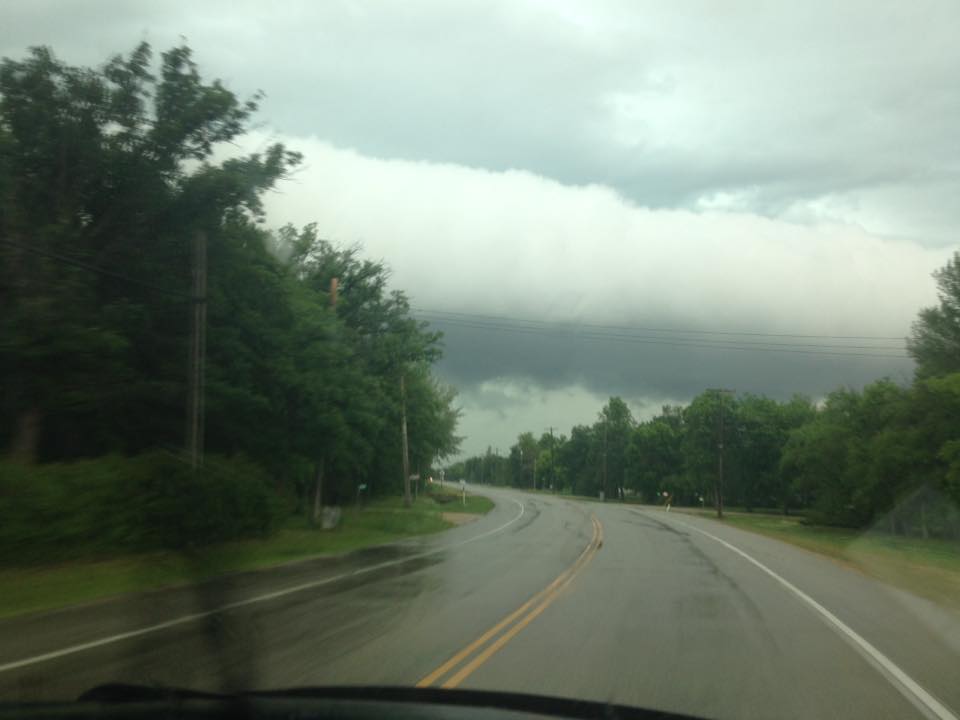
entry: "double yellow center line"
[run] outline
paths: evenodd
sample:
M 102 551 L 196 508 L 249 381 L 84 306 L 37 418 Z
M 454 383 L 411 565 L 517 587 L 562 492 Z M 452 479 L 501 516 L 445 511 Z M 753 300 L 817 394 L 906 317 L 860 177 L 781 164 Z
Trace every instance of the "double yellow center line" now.
M 444 688 L 455 688 L 543 612 L 576 577 L 589 562 L 603 543 L 603 528 L 595 516 L 591 516 L 593 531 L 591 541 L 572 565 L 546 587 L 538 592 L 516 610 L 496 624 L 417 683 L 417 687 L 435 686 L 442 677 L 450 676 L 438 686 Z

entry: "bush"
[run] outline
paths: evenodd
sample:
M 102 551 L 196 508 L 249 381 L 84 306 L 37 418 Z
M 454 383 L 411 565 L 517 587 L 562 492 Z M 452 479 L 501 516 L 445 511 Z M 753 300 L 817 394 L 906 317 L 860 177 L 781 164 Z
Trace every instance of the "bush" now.
M 6 462 L 0 463 L 0 562 L 26 564 L 165 549 L 188 549 L 226 540 L 263 536 L 273 529 L 279 510 L 262 469 L 242 458 L 209 457 L 203 469 L 195 473 L 181 459 L 168 453 L 157 452 L 130 458 L 117 456 L 38 466 L 27 466 Z

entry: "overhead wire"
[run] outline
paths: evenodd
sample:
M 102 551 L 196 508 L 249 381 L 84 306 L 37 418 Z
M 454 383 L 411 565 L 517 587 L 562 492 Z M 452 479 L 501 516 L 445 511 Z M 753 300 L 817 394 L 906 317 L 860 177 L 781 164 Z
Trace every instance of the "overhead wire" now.
M 418 307 L 410 309 L 414 315 L 437 324 L 476 329 L 553 337 L 566 336 L 592 341 L 607 341 L 639 344 L 762 352 L 771 352 L 840 357 L 856 357 L 909 359 L 909 355 L 883 351 L 904 350 L 904 346 L 876 345 L 853 345 L 842 343 L 779 342 L 772 340 L 747 340 L 743 337 L 824 340 L 845 340 L 880 341 L 903 340 L 894 336 L 810 334 L 654 327 L 580 322 L 553 321 L 513 316 L 438 310 Z M 197 301 L 191 294 L 156 285 L 64 255 L 0 238 L 0 243 L 12 247 L 163 294 Z M 669 337 L 644 335 L 636 333 L 661 333 Z
M 903 341 L 902 337 L 894 336 L 809 334 L 722 330 L 670 328 L 662 328 L 628 325 L 614 325 L 584 322 L 554 321 L 513 316 L 448 311 L 417 307 L 412 309 L 421 313 L 470 319 L 485 319 L 544 325 L 565 325 L 600 329 L 623 330 L 633 330 L 647 332 L 657 332 L 681 334 L 694 334 L 744 336 L 775 337 L 805 339 L 872 340 Z
M 861 345 L 818 343 L 787 343 L 774 341 L 734 340 L 715 340 L 695 338 L 677 338 L 611 333 L 582 333 L 574 329 L 567 329 L 563 327 L 558 327 L 552 332 L 574 335 L 598 336 L 614 338 L 633 338 L 649 340 L 674 340 L 703 342 L 712 344 L 727 343 L 735 343 L 739 345 L 756 346 L 775 346 L 791 348 L 812 348 L 835 349 L 868 350 L 900 350 L 902 346 Z M 469 323 L 473 327 L 488 327 L 494 329 L 506 328 L 527 329 L 533 331 L 552 331 L 548 327 L 528 327 L 483 322 L 485 323 Z M 439 323 L 465 324 L 469 321 L 454 320 L 441 317 L 433 318 Z M 420 317 L 431 317 L 425 314 Z
M 884 352 L 899 348 L 879 346 L 803 343 L 760 342 L 747 340 L 698 338 L 694 337 L 666 337 L 582 330 L 563 326 L 533 326 L 501 322 L 475 321 L 432 315 L 418 311 L 420 317 L 438 325 L 519 334 L 535 335 L 543 337 L 567 337 L 592 341 L 605 341 L 637 344 L 760 352 L 770 352 L 839 357 L 857 357 L 899 359 L 909 359 L 909 355 Z

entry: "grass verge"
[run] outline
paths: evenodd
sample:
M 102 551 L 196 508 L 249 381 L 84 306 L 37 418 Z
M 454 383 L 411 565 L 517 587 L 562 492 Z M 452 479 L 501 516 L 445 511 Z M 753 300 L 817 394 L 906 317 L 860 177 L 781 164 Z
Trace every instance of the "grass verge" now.
M 435 484 L 428 492 L 434 501 L 442 506 L 442 511 L 447 512 L 478 514 L 484 514 L 490 511 L 494 506 L 493 501 L 484 496 L 467 494 L 464 502 L 459 489 L 448 484 L 442 487 Z
M 222 543 L 205 548 L 194 557 L 174 552 L 160 552 L 49 566 L 0 568 L 0 618 L 72 605 L 121 594 L 196 583 L 229 573 L 260 569 L 307 557 L 335 554 L 444 530 L 453 525 L 441 518 L 444 511 L 485 513 L 494 506 L 488 498 L 468 495 L 466 505 L 439 502 L 422 494 L 409 510 L 403 508 L 401 498 L 379 499 L 362 508 L 345 507 L 340 526 L 335 530 L 321 531 L 313 527 L 303 518 L 292 518 L 269 538 Z
M 805 525 L 796 518 L 773 515 L 734 513 L 727 515 L 722 522 L 728 525 L 777 539 L 831 557 L 872 577 L 930 600 L 944 607 L 960 613 L 960 543 L 943 540 L 901 537 L 880 533 L 819 526 Z M 711 517 L 712 513 L 694 510 L 685 512 Z

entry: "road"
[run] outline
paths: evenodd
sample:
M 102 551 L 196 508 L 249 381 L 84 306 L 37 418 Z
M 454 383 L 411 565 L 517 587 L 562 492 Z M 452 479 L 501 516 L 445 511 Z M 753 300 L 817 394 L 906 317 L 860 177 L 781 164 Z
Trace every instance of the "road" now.
M 97 683 L 116 681 L 221 689 L 357 684 L 428 685 L 516 691 L 615 702 L 720 718 L 760 717 L 947 718 L 960 716 L 960 619 L 922 600 L 879 583 L 821 556 L 702 518 L 611 503 L 576 502 L 555 497 L 483 488 L 498 504 L 486 517 L 441 534 L 337 558 L 292 564 L 270 571 L 239 575 L 194 589 L 170 590 L 0 622 L 0 699 L 72 698 Z

